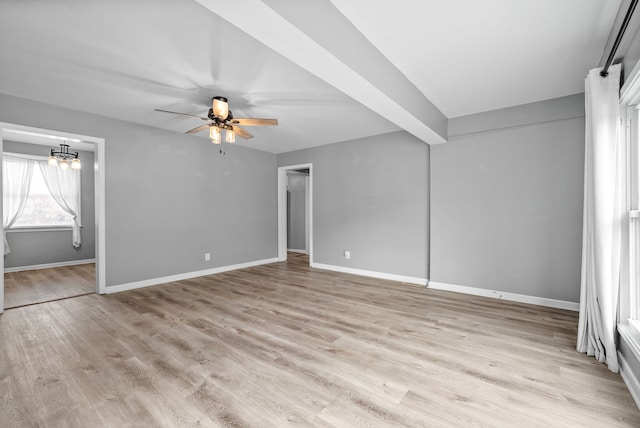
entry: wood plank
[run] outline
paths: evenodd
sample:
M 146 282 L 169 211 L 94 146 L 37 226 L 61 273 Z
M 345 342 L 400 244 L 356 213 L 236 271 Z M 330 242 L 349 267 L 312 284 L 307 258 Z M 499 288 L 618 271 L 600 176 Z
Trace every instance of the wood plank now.
M 294 254 L 287 261 L 105 296 L 91 295 L 8 310 L 0 318 L 0 424 L 8 426 L 144 426 L 279 427 L 292 425 L 304 427 L 493 426 L 585 426 L 640 427 L 640 413 L 621 379 L 603 365 L 575 351 L 577 316 L 574 312 L 458 294 L 399 283 L 308 268 L 307 256 Z
M 5 309 L 45 302 L 96 292 L 95 273 L 95 263 L 84 264 L 42 269 L 5 273 Z

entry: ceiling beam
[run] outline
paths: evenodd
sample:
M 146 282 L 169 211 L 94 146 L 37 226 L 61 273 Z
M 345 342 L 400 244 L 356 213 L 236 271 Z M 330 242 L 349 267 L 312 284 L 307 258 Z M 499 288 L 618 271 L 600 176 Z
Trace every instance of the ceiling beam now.
M 216 0 L 195 0 L 200 4 L 238 28 L 306 70 L 428 144 L 446 143 L 447 127 L 447 118 L 392 64 L 327 0 L 317 0 L 298 2 L 275 0 L 235 0 L 231 2 Z M 341 43 L 347 37 L 350 43 Z

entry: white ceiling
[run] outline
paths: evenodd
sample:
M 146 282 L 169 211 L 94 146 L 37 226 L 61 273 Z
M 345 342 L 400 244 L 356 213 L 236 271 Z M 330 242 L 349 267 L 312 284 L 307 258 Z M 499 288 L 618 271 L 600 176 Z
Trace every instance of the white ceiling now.
M 584 80 L 588 70 L 597 66 L 621 2 L 617 0 L 472 0 L 439 1 L 393 0 L 393 7 L 383 7 L 383 2 L 366 0 L 331 0 L 353 24 L 433 102 L 450 118 L 584 92 Z
M 443 1 L 319 0 L 311 3 L 286 0 L 187 1 L 183 0 L 90 1 L 82 0 L 3 0 L 0 9 L 0 92 L 11 95 L 183 133 L 202 123 L 197 119 L 154 112 L 155 107 L 203 115 L 214 95 L 228 96 L 235 117 L 278 117 L 279 127 L 248 129 L 256 138 L 238 144 L 278 153 L 405 129 L 427 142 L 444 142 L 438 120 L 582 92 L 586 71 L 598 65 L 621 0 L 475 0 Z M 206 133 L 198 135 L 206 142 Z

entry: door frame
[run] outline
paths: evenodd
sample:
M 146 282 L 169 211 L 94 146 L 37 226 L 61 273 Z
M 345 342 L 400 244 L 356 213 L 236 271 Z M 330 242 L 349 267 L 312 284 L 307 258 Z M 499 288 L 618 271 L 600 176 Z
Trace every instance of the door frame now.
M 96 293 L 101 294 L 106 294 L 106 242 L 105 219 L 106 215 L 105 204 L 105 142 L 104 138 L 21 125 L 12 123 L 0 122 L 0 162 L 3 156 L 5 133 L 17 133 L 33 137 L 42 136 L 56 139 L 77 141 L 81 144 L 94 144 L 95 221 L 96 271 Z M 4 257 L 0 257 L 0 264 L 0 302 L 0 313 L 4 313 Z M 0 190 L 2 190 L 2 168 L 0 163 Z M 2 198 L 0 198 L 0 214 L 3 214 Z M 4 239 L 0 245 L 0 249 L 4 255 Z
M 278 261 L 287 261 L 287 171 L 302 169 L 309 169 L 309 175 L 307 193 L 308 191 L 308 210 L 307 214 L 308 222 L 308 238 L 307 245 L 310 265 L 313 264 L 313 163 L 300 164 L 280 167 L 278 169 L 278 190 L 277 194 L 278 200 L 277 228 L 278 234 L 277 257 Z

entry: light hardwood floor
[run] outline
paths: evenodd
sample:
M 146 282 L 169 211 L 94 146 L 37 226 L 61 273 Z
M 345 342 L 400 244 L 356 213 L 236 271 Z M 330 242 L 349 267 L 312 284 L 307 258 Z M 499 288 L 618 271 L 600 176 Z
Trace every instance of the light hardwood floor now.
M 95 271 L 95 263 L 78 265 L 5 273 L 5 308 L 11 308 L 81 295 L 96 292 Z
M 91 295 L 10 310 L 0 317 L 0 426 L 120 427 L 124 426 L 299 427 L 476 427 L 640 427 L 640 414 L 621 379 L 595 360 L 575 351 L 577 313 L 433 290 L 423 287 L 311 269 L 303 256 L 291 255 L 289 261 L 106 296 Z

